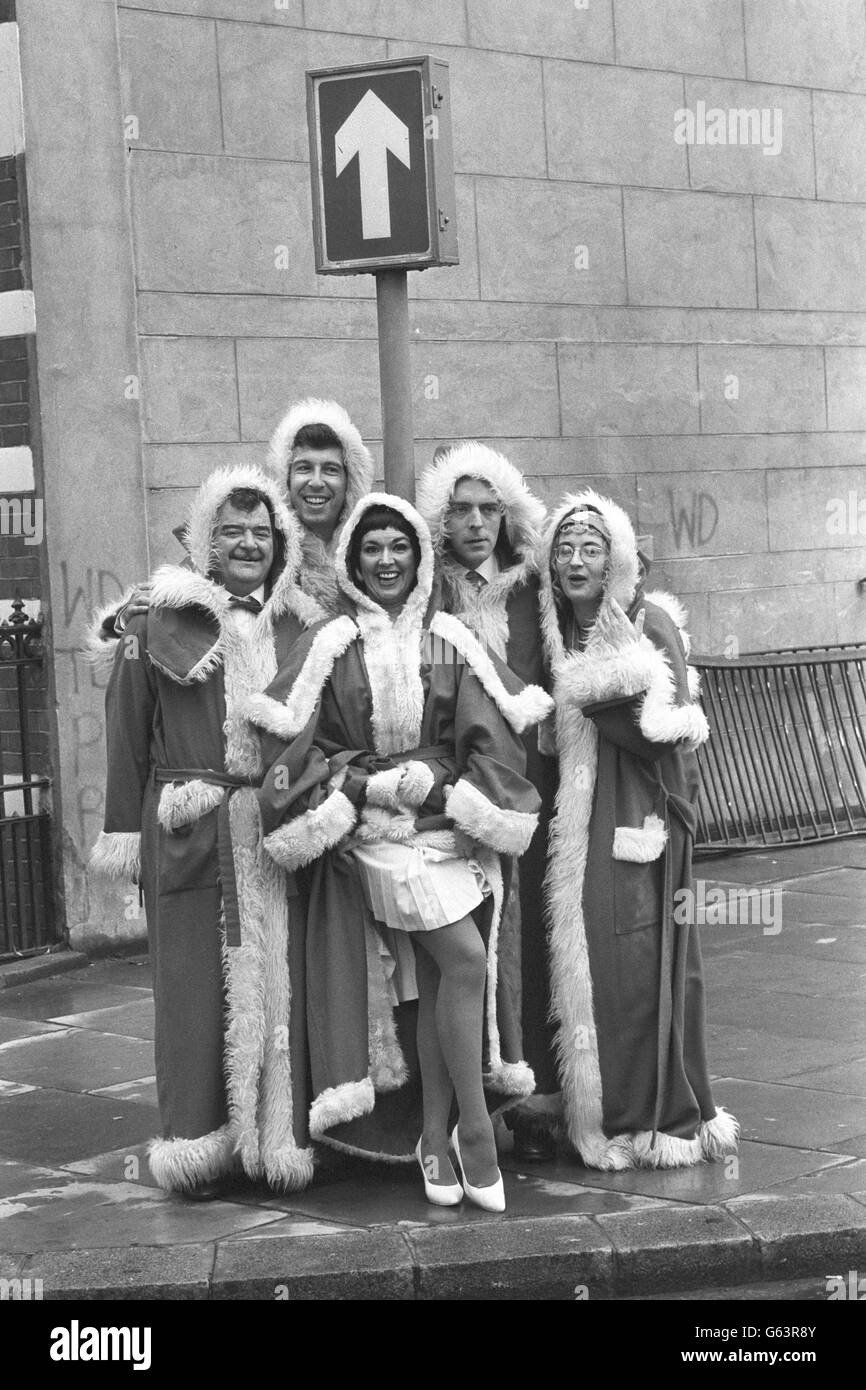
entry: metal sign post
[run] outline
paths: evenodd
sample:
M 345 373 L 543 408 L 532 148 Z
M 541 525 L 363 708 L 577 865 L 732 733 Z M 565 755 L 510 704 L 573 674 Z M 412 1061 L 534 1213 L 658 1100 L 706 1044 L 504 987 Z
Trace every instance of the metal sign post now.
M 307 85 L 316 268 L 319 274 L 372 273 L 376 275 L 380 378 L 386 487 L 410 500 L 414 498 L 414 442 L 409 345 L 407 271 L 458 263 L 448 67 L 444 61 L 427 56 L 363 66 L 308 72 Z

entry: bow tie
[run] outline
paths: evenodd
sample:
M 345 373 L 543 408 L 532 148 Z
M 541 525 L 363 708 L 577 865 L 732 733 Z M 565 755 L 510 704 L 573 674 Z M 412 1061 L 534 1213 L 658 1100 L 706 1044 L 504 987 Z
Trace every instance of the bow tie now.
M 484 576 L 480 574 L 478 570 L 468 570 L 464 577 L 466 582 L 475 589 L 479 590 L 487 585 L 487 581 Z
M 256 615 L 262 613 L 263 605 L 259 600 L 251 596 L 244 597 L 238 596 L 231 596 L 229 600 L 229 608 L 242 608 Z

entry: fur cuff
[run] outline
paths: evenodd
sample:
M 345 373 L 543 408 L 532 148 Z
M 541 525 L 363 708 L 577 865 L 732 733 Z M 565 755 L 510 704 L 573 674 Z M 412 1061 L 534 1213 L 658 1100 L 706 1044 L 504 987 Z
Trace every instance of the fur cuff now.
M 704 1159 L 700 1137 L 688 1140 L 660 1132 L 656 1132 L 654 1145 L 652 1141 L 653 1137 L 649 1130 L 633 1135 L 633 1142 L 637 1167 L 655 1169 L 668 1169 L 695 1165 Z
M 314 1152 L 312 1148 L 301 1149 L 291 1142 L 276 1149 L 263 1152 L 261 1156 L 261 1166 L 267 1182 L 272 1188 L 286 1192 L 303 1190 L 311 1183 L 314 1173 Z
M 490 657 L 476 638 L 462 622 L 452 615 L 438 611 L 430 622 L 430 631 L 449 642 L 468 664 L 488 695 L 515 732 L 521 734 L 550 714 L 554 707 L 552 698 L 538 686 L 528 684 L 518 693 L 512 694 L 507 691 Z
M 161 793 L 158 808 L 158 821 L 169 834 L 179 828 L 192 824 L 222 803 L 226 788 L 193 778 L 189 782 L 165 784 Z
M 526 1061 L 501 1062 L 490 1070 L 483 1078 L 485 1087 L 498 1093 L 525 1098 L 531 1095 L 535 1089 L 535 1079 L 533 1071 Z
M 434 774 L 428 764 L 415 760 L 410 760 L 393 769 L 379 772 L 369 777 L 366 784 L 366 800 L 368 805 L 379 807 L 398 813 L 406 809 L 417 809 L 422 805 L 431 791 L 434 781 Z
M 654 681 L 647 692 L 640 711 L 639 724 L 641 731 L 650 742 L 665 743 L 684 742 L 689 750 L 693 751 L 709 738 L 709 726 L 703 710 L 696 704 L 679 705 L 675 704 L 675 689 L 672 675 L 665 662 L 663 675 Z
M 196 1139 L 180 1138 L 151 1140 L 148 1150 L 149 1167 L 152 1175 L 159 1186 L 168 1191 L 186 1191 L 200 1183 L 205 1183 L 232 1172 L 235 1167 L 234 1146 L 227 1125 Z
M 538 814 L 502 809 L 496 806 L 470 782 L 462 777 L 447 796 L 446 811 L 460 829 L 471 838 L 501 853 L 519 855 L 528 848 L 538 821 Z
M 310 1110 L 309 1125 L 311 1137 L 317 1138 L 333 1127 L 371 1113 L 375 1104 L 375 1095 L 372 1081 L 366 1077 L 359 1081 L 343 1083 L 335 1087 L 329 1087 L 318 1095 L 313 1102 Z
M 263 844 L 268 854 L 284 869 L 294 870 L 312 862 L 333 847 L 351 831 L 355 823 L 355 807 L 341 791 L 334 791 L 322 805 L 282 825 L 265 837 Z
M 703 1154 L 707 1159 L 714 1160 L 736 1153 L 738 1148 L 740 1128 L 738 1120 L 723 1107 L 717 1107 L 715 1117 L 711 1120 L 702 1122 L 699 1131 L 700 1142 Z
M 102 831 L 90 855 L 90 865 L 93 870 L 114 879 L 139 878 L 141 870 L 140 861 L 140 832 L 108 832 Z
M 603 653 L 596 651 L 573 655 L 564 662 L 557 675 L 557 697 L 576 704 L 581 707 L 614 699 L 633 697 L 647 690 L 666 665 L 662 656 L 646 638 L 624 650 Z
M 579 1143 L 575 1144 L 582 1161 L 587 1167 L 610 1172 L 631 1170 L 637 1166 L 636 1157 L 631 1135 L 623 1134 L 609 1140 L 602 1135 L 581 1137 Z
M 397 843 L 413 843 L 417 837 L 414 813 L 391 812 L 383 807 L 369 807 L 365 805 L 362 810 L 356 833 L 359 840 L 367 843 L 385 840 Z
M 663 854 L 667 838 L 667 832 L 663 821 L 653 813 L 644 817 L 643 827 L 615 827 L 612 855 L 614 859 L 638 863 L 648 863 L 657 859 Z
M 330 676 L 335 663 L 358 636 L 358 628 L 346 614 L 326 624 L 315 636 L 299 673 L 284 704 L 264 694 L 251 695 L 244 703 L 242 714 L 253 723 L 288 741 L 296 737 L 306 725 L 312 716 L 324 685 Z

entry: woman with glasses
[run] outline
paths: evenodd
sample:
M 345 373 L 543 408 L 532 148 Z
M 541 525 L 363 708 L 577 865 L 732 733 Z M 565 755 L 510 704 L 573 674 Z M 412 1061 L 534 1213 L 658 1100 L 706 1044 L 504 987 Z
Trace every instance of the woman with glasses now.
M 706 1061 L 703 982 L 699 945 L 689 896 L 698 776 L 695 748 L 709 736 L 706 718 L 696 702 L 697 675 L 687 668 L 683 610 L 667 595 L 644 596 L 635 532 L 617 504 L 588 490 L 566 498 L 547 527 L 541 550 L 541 622 L 556 706 L 551 737 L 559 757 L 560 780 L 551 832 L 547 892 L 552 1003 L 561 1094 L 561 1121 L 569 1142 L 587 1166 L 610 1170 L 643 1167 L 674 1168 L 735 1151 L 738 1122 L 713 1102 Z

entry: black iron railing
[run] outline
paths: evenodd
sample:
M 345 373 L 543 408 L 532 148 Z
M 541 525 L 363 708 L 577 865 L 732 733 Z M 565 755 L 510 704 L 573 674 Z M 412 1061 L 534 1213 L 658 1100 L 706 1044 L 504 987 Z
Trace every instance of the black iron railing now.
M 692 659 L 701 676 L 702 701 L 711 729 L 710 741 L 699 750 L 701 781 L 696 848 L 704 850 L 762 848 L 819 841 L 866 831 L 866 645 L 849 645 L 744 655 L 736 660 L 700 656 Z
M 50 778 L 33 772 L 32 731 L 29 718 L 31 683 L 43 664 L 42 618 L 29 619 L 20 598 L 15 598 L 10 618 L 0 623 L 0 705 L 3 715 L 0 725 L 0 961 L 43 949 L 57 941 L 50 805 Z

